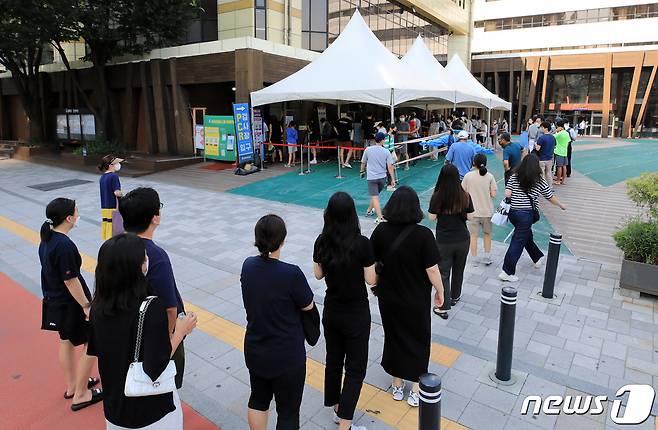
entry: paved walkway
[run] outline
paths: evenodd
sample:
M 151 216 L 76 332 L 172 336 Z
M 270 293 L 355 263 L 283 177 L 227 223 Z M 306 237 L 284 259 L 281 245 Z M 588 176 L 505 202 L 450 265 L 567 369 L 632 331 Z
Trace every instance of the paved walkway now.
M 603 415 L 581 417 L 562 415 L 522 416 L 519 411 L 525 395 L 558 395 L 584 393 L 615 398 L 615 391 L 626 383 L 650 384 L 658 389 L 658 306 L 655 301 L 638 295 L 622 296 L 617 286 L 618 274 L 616 266 L 583 260 L 572 256 L 561 256 L 556 291 L 564 297 L 560 305 L 546 304 L 533 298 L 542 281 L 542 271 L 533 268 L 526 256 L 520 260 L 514 365 L 521 382 L 514 390 L 495 386 L 483 375 L 495 360 L 501 282 L 495 279 L 506 247 L 495 243 L 493 267 L 481 267 L 468 262 L 463 299 L 446 322 L 434 317 L 431 371 L 443 376 L 443 428 L 504 429 L 591 429 L 616 428 L 609 417 L 609 402 Z M 311 251 L 313 239 L 321 229 L 321 210 L 161 182 L 147 177 L 122 181 L 126 191 L 140 185 L 156 186 L 164 203 L 163 223 L 155 238 L 169 251 L 183 299 L 201 315 L 199 328 L 185 344 L 188 356 L 182 400 L 223 429 L 244 429 L 249 388 L 241 347 L 245 323 L 239 284 L 239 271 L 244 257 L 253 254 L 253 224 L 264 213 L 273 212 L 284 216 L 290 232 L 283 254 L 285 260 L 300 265 L 308 277 L 320 307 L 324 296 L 324 284 L 312 280 Z M 0 266 L 0 270 L 35 296 L 39 295 L 39 269 L 34 242 L 46 203 L 56 196 L 76 197 L 82 218 L 71 236 L 85 255 L 85 275 L 90 282 L 100 240 L 98 216 L 99 199 L 95 176 L 13 161 L 0 161 Z M 367 378 L 356 421 L 370 429 L 416 428 L 417 412 L 383 392 L 390 382 L 379 365 L 383 335 L 375 298 L 371 298 L 373 321 Z M 309 350 L 308 373 L 302 412 L 303 429 L 336 429 L 322 403 L 323 341 Z M 95 182 L 53 191 L 37 191 L 26 186 L 66 179 L 87 179 Z M 651 418 L 640 426 L 626 428 L 656 429 L 656 407 Z M 371 221 L 362 220 L 365 234 L 372 232 Z M 0 326 L 5 327 L 7 314 L 1 314 Z

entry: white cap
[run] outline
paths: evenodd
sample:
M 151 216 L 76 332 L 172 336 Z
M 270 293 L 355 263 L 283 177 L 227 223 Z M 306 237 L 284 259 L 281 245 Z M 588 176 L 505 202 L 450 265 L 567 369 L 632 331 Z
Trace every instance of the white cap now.
M 463 130 L 458 133 L 458 139 L 463 140 L 468 139 L 469 137 L 469 133 L 467 131 Z

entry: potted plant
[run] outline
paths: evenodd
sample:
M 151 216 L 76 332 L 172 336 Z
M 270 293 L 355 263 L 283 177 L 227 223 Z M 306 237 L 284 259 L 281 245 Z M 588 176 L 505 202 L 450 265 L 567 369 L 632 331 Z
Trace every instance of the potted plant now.
M 646 209 L 646 214 L 632 219 L 627 223 L 625 227 L 614 234 L 614 239 L 618 247 L 623 251 L 624 255 L 620 276 L 620 287 L 626 288 L 658 296 L 658 172 L 645 174 L 636 179 L 627 182 L 629 198 L 639 206 Z

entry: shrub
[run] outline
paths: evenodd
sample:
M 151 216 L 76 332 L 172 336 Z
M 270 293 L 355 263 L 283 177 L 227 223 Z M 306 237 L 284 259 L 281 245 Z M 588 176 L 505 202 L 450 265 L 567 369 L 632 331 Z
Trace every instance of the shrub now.
M 102 155 L 113 154 L 118 155 L 121 151 L 119 147 L 116 143 L 108 141 L 92 141 L 80 146 L 74 150 L 74 154 L 81 155 L 83 154 L 83 148 L 86 147 L 87 151 L 87 155 Z
M 623 251 L 625 259 L 633 261 L 655 265 L 658 265 L 658 221 L 654 220 L 644 221 L 640 219 L 635 219 L 630 222 L 621 230 L 616 232 L 613 236 L 617 246 Z
M 640 207 L 646 208 L 651 219 L 658 220 L 658 172 L 642 174 L 639 178 L 627 181 L 628 191 L 629 198 Z

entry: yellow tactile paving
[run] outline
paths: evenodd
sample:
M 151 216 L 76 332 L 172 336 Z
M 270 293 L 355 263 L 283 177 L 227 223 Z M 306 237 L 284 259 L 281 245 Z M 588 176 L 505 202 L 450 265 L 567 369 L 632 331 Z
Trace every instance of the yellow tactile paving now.
M 393 427 L 404 430 L 414 430 L 418 428 L 418 416 L 417 409 L 409 407 L 405 401 L 398 402 L 393 400 L 391 394 L 369 384 L 364 383 L 357 407 L 369 415 Z M 238 350 L 243 351 L 245 330 L 242 326 L 234 323 L 189 302 L 185 302 L 186 309 L 197 314 L 198 318 L 197 328 Z M 40 242 L 39 233 L 21 224 L 15 222 L 5 217 L 0 216 L 0 227 L 37 246 Z M 306 385 L 323 392 L 324 388 L 324 364 L 309 358 L 307 362 L 307 370 Z M 434 343 L 431 348 L 431 360 L 448 367 L 454 363 L 461 353 L 454 349 Z M 93 274 L 96 266 L 96 260 L 91 256 L 81 253 L 83 261 L 83 270 Z M 445 430 L 461 430 L 468 429 L 446 418 L 442 418 L 441 428 Z

